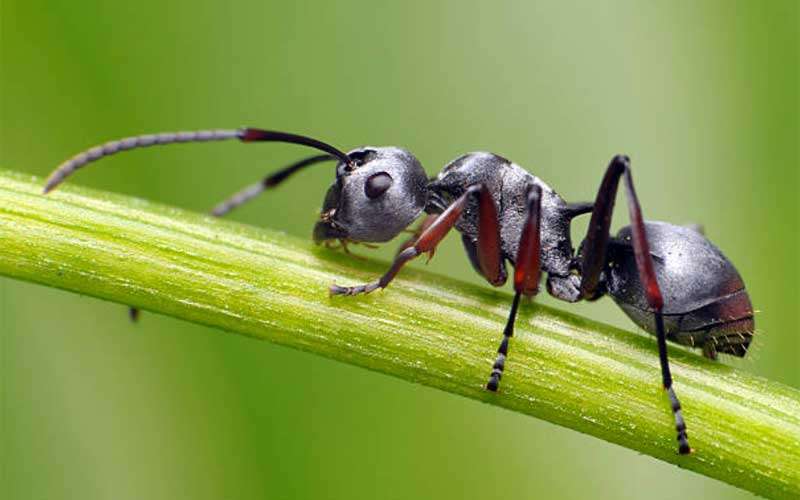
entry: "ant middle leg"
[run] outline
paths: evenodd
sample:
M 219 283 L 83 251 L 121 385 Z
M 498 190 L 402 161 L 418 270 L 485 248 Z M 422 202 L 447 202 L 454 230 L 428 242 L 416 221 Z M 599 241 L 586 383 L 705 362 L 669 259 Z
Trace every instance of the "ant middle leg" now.
M 527 216 L 522 232 L 516 256 L 514 278 L 514 285 L 515 293 L 508 319 L 503 334 L 503 338 L 498 349 L 497 354 L 486 388 L 491 391 L 497 391 L 505 368 L 505 362 L 508 355 L 509 343 L 514 331 L 514 327 L 521 295 L 532 297 L 538 293 L 539 280 L 541 272 L 540 242 L 541 188 L 537 185 L 533 185 L 528 195 L 527 206 Z

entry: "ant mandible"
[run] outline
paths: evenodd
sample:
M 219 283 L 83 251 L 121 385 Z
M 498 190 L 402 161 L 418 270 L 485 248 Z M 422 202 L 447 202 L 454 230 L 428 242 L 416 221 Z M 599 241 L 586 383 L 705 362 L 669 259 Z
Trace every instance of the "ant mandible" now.
M 238 139 L 244 142 L 281 142 L 305 145 L 326 153 L 302 159 L 280 170 L 216 206 L 212 213 L 219 217 L 308 166 L 331 160 L 337 161 L 335 181 L 328 190 L 313 235 L 315 242 L 385 243 L 404 231 L 423 213 L 428 214 L 411 241 L 402 247 L 387 272 L 374 282 L 352 287 L 330 286 L 333 295 L 356 295 L 387 287 L 406 262 L 424 253 L 431 253 L 453 227 L 460 232 L 464 248 L 474 269 L 495 287 L 507 281 L 506 260 L 513 266 L 514 299 L 486 388 L 497 392 L 502 377 L 521 296 L 533 297 L 538 293 L 541 272 L 547 273 L 547 291 L 554 297 L 569 302 L 598 299 L 607 293 L 637 325 L 656 336 L 664 389 L 668 394 L 676 426 L 679 454 L 691 453 L 679 399 L 674 391 L 665 341 L 701 348 L 704 355 L 715 360 L 718 352 L 744 357 L 754 333 L 753 310 L 742 280 L 731 262 L 698 230 L 661 222 L 645 222 L 634 187 L 629 158 L 621 154 L 611 158 L 594 203 L 566 203 L 552 188 L 514 163 L 493 153 L 473 152 L 453 160 L 433 179 L 429 180 L 419 161 L 409 151 L 394 147 L 363 147 L 346 153 L 324 142 L 303 135 L 249 128 L 234 130 L 213 130 L 143 135 L 106 143 L 77 155 L 60 165 L 46 181 L 45 194 L 88 162 L 122 151 L 162 144 Z M 610 228 L 617 187 L 623 177 L 631 223 L 612 238 Z M 573 217 L 592 212 L 585 239 L 576 252 L 571 243 L 570 228 Z

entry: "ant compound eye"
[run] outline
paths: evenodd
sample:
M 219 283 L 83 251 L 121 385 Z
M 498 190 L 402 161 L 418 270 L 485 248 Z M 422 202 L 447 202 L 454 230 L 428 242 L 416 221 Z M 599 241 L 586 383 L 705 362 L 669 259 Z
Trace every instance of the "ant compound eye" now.
M 370 176 L 366 181 L 364 189 L 367 197 L 371 199 L 374 199 L 380 196 L 389 189 L 393 182 L 392 176 L 385 172 L 380 172 Z

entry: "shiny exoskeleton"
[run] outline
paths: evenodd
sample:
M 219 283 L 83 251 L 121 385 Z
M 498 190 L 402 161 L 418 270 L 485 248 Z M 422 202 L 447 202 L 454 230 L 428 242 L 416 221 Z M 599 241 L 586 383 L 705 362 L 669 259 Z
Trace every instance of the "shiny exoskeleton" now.
M 215 207 L 212 213 L 219 217 L 312 164 L 337 160 L 335 180 L 327 192 L 313 235 L 316 243 L 340 242 L 346 251 L 348 243 L 377 243 L 389 241 L 407 229 L 423 212 L 427 214 L 410 241 L 402 246 L 388 272 L 372 283 L 348 287 L 331 285 L 332 295 L 357 295 L 388 286 L 405 263 L 422 254 L 431 253 L 452 228 L 460 232 L 463 245 L 473 268 L 495 287 L 508 281 L 507 263 L 512 265 L 515 296 L 486 388 L 496 392 L 502 378 L 521 296 L 536 296 L 542 272 L 546 273 L 547 292 L 563 301 L 595 300 L 608 294 L 637 325 L 656 336 L 664 386 L 674 415 L 680 454 L 691 452 L 681 407 L 673 387 L 666 346 L 666 340 L 702 349 L 704 355 L 715 360 L 717 353 L 745 356 L 754 332 L 753 310 L 742 280 L 730 261 L 697 229 L 660 222 L 644 222 L 634 187 L 629 158 L 620 154 L 610 160 L 594 203 L 567 203 L 551 187 L 513 162 L 494 154 L 482 152 L 466 154 L 452 161 L 434 178 L 429 180 L 419 161 L 408 151 L 395 147 L 362 147 L 346 153 L 328 144 L 303 135 L 247 128 L 238 130 L 215 130 L 144 135 L 105 143 L 80 154 L 61 164 L 46 182 L 45 193 L 53 189 L 71 173 L 92 161 L 120 151 L 162 144 L 238 139 L 244 142 L 282 142 L 305 145 L 325 152 L 293 163 L 245 189 Z M 624 182 L 631 223 L 612 238 L 609 231 L 619 180 Z M 587 235 L 576 251 L 570 239 L 571 219 L 591 212 Z

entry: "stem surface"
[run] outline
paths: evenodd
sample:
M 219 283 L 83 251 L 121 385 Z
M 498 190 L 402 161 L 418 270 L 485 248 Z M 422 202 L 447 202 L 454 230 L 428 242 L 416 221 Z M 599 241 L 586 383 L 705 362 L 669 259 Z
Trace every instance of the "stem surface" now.
M 332 282 L 349 285 L 372 280 L 386 269 L 385 264 L 356 261 L 277 232 L 258 229 L 122 196 L 69 186 L 43 197 L 42 180 L 0 170 L 0 274 L 113 301 L 301 349 L 520 412 L 580 431 L 767 497 L 800 498 L 800 392 L 674 347 L 670 349 L 675 385 L 682 402 L 694 453 L 688 456 L 677 455 L 674 426 L 667 398 L 662 388 L 655 340 L 536 304 L 522 306 L 500 390 L 497 394 L 484 390 L 511 301 L 509 294 L 406 268 L 387 290 L 360 297 L 329 297 L 328 287 Z

